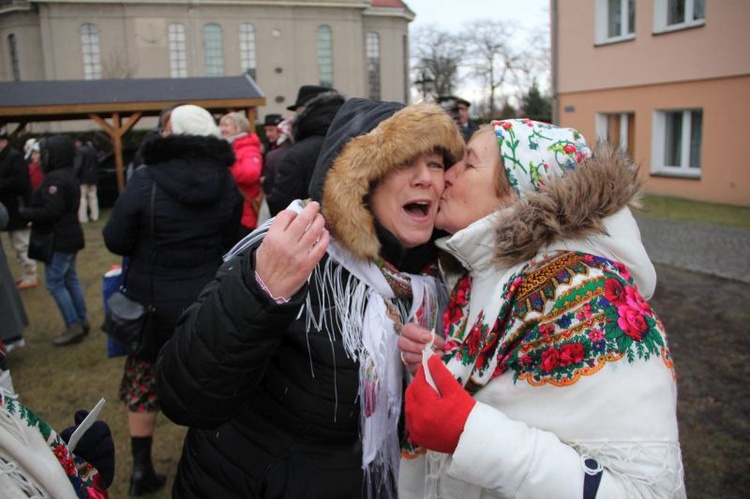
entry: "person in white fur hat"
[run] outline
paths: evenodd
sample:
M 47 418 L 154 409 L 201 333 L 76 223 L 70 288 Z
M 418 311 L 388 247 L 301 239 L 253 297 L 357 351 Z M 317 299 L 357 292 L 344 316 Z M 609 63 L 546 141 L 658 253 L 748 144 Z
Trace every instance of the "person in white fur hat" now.
M 403 447 L 399 488 L 400 498 L 446 497 L 467 499 L 490 497 L 582 498 L 607 497 L 685 497 L 677 421 L 675 375 L 663 325 L 647 301 L 655 289 L 655 271 L 643 246 L 630 208 L 638 203 L 642 183 L 634 166 L 621 154 L 602 146 L 593 157 L 579 131 L 527 120 L 496 121 L 474 134 L 463 160 L 448 170 L 435 226 L 453 234 L 436 243 L 469 269 L 457 281 L 443 319 L 444 337 L 434 340 L 439 355 L 422 354 L 431 335 L 418 325 L 405 325 L 399 343 L 404 363 L 416 375 L 405 396 L 408 443 Z

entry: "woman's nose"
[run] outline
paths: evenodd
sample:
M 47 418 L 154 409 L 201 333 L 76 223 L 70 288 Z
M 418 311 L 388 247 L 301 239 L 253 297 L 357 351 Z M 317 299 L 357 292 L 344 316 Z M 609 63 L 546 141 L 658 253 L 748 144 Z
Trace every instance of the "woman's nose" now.
M 431 169 L 425 162 L 420 162 L 416 167 L 414 172 L 413 181 L 418 184 L 423 185 L 431 185 L 433 182 L 433 173 L 434 169 Z

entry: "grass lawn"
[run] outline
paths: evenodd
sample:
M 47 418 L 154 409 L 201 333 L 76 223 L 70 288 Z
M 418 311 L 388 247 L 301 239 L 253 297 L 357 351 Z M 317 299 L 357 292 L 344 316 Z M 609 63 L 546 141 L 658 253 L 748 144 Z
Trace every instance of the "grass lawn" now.
M 125 357 L 107 359 L 106 336 L 98 329 L 103 319 L 103 310 L 101 290 L 102 276 L 111 266 L 120 262 L 120 258 L 109 253 L 104 246 L 101 231 L 110 211 L 104 210 L 100 221 L 84 225 L 86 248 L 78 255 L 78 271 L 85 293 L 92 329 L 91 333 L 82 343 L 65 347 L 55 347 L 50 343 L 63 330 L 63 322 L 57 307 L 43 286 L 21 292 L 31 324 L 25 331 L 27 346 L 9 354 L 8 362 L 16 389 L 23 402 L 59 431 L 73 423 L 73 415 L 78 408 L 90 409 L 102 396 L 108 401 L 99 417 L 110 424 L 116 445 L 116 473 L 110 496 L 115 499 L 127 497 L 127 490 L 131 467 L 130 445 L 124 409 L 117 397 Z M 651 196 L 646 199 L 647 216 L 750 228 L 750 207 L 733 207 Z M 171 497 L 170 490 L 182 446 L 185 430 L 160 415 L 154 441 L 154 461 L 157 471 L 168 475 L 167 487 L 151 497 Z M 3 235 L 2 239 L 14 275 L 20 275 L 20 271 L 10 251 L 7 236 Z M 696 476 L 701 477 L 700 470 L 693 470 Z
M 647 216 L 675 221 L 692 222 L 744 228 L 750 228 L 750 206 L 741 207 L 729 205 L 699 202 L 679 198 L 649 195 L 644 198 L 644 210 L 641 214 Z
M 112 265 L 120 262 L 120 258 L 109 253 L 104 245 L 101 232 L 110 211 L 104 211 L 99 222 L 84 224 L 86 248 L 78 254 L 77 269 L 85 294 L 89 317 L 92 327 L 91 333 L 81 343 L 64 347 L 54 347 L 50 342 L 64 330 L 63 320 L 52 298 L 42 285 L 21 292 L 30 322 L 29 326 L 25 331 L 26 347 L 11 352 L 7 358 L 15 388 L 23 402 L 59 431 L 72 424 L 75 411 L 81 408 L 90 410 L 102 396 L 107 401 L 99 417 L 110 425 L 116 446 L 116 472 L 110 495 L 113 499 L 126 498 L 131 467 L 130 445 L 125 411 L 117 396 L 125 357 L 107 359 L 106 337 L 99 327 L 103 320 L 102 275 Z M 153 455 L 156 470 L 168 476 L 167 487 L 150 497 L 171 498 L 171 482 L 175 474 L 185 431 L 160 414 L 155 435 Z M 14 275 L 21 275 L 8 242 L 7 235 L 3 234 L 2 241 Z M 43 282 L 43 264 L 38 269 Z

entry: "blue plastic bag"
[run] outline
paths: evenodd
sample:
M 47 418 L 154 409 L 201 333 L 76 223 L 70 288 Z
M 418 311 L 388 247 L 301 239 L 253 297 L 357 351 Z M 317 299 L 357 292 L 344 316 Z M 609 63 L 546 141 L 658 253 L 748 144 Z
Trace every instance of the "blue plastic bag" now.
M 112 268 L 103 275 L 102 286 L 102 292 L 105 314 L 108 312 L 107 299 L 122 286 L 124 273 L 122 267 L 118 265 L 113 265 Z M 127 355 L 127 349 L 120 343 L 107 335 L 107 350 L 108 358 L 118 357 Z

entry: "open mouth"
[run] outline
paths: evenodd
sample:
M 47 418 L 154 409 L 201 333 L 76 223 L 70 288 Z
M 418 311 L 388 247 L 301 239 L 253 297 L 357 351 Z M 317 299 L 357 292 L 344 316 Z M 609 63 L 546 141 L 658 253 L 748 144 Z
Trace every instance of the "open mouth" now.
M 431 205 L 428 201 L 416 201 L 418 202 L 407 203 L 403 208 L 406 212 L 414 216 L 423 217 L 427 216 L 429 214 Z

